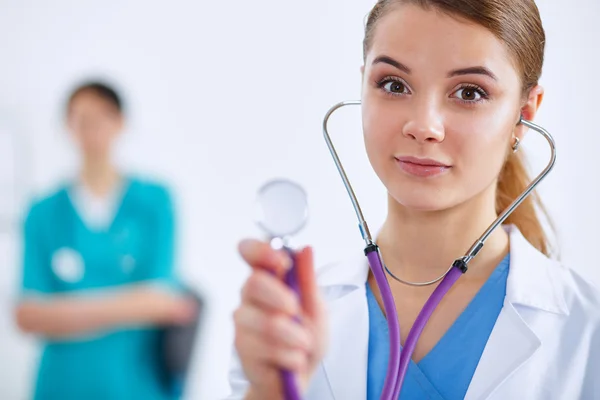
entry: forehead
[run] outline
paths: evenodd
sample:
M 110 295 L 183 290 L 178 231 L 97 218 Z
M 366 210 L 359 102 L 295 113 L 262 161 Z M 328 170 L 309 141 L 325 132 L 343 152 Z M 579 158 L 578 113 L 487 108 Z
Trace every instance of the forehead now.
M 109 112 L 116 112 L 116 107 L 108 101 L 92 90 L 84 90 L 73 97 L 69 108 L 71 112 L 81 113 L 83 112 L 87 113 L 94 112 L 100 113 Z
M 392 8 L 376 23 L 367 57 L 367 63 L 382 54 L 395 58 L 399 61 L 420 70 L 424 68 L 443 70 L 444 74 L 449 70 L 474 66 L 483 66 L 492 70 L 497 76 L 517 74 L 513 60 L 505 44 L 490 31 L 482 26 L 455 16 L 451 16 L 433 8 L 426 9 L 413 5 L 400 5 Z

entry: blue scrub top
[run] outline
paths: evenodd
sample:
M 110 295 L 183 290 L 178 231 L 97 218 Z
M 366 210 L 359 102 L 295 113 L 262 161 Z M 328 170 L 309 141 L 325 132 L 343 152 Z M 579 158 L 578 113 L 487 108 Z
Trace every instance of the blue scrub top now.
M 411 360 L 400 396 L 401 400 L 413 399 L 452 400 L 464 399 L 466 393 L 487 342 L 504 302 L 509 268 L 509 256 L 506 256 L 455 322 L 430 352 L 417 364 Z M 371 289 L 367 283 L 367 297 L 369 312 L 368 375 L 367 386 L 367 400 L 379 400 L 387 371 L 389 355 L 389 337 L 387 321 Z
M 161 280 L 169 284 L 176 284 L 173 273 L 174 227 L 172 204 L 168 191 L 159 185 L 128 178 L 120 205 L 112 223 L 106 231 L 93 231 L 88 228 L 78 214 L 69 196 L 69 186 L 33 205 L 25 221 L 23 291 L 27 294 L 47 295 L 120 286 L 147 280 Z M 159 400 L 172 398 L 161 383 L 158 356 L 158 329 L 133 328 L 97 333 L 90 337 L 59 341 L 45 340 L 38 372 L 34 398 L 41 400 L 126 400 L 136 399 Z

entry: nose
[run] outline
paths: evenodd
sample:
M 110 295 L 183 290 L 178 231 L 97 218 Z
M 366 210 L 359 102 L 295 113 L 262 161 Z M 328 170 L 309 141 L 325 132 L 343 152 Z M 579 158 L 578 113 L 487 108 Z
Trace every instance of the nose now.
M 445 137 L 445 132 L 442 118 L 438 108 L 433 99 L 425 100 L 416 103 L 411 116 L 403 127 L 402 134 L 409 139 L 415 140 L 419 143 L 438 143 L 443 141 Z

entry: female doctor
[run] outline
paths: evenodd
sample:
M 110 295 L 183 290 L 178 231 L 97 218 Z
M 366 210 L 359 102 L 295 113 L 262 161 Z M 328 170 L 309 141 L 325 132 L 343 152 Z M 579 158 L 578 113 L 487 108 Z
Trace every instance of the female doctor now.
M 161 381 L 158 344 L 158 326 L 186 323 L 194 314 L 194 303 L 176 292 L 173 266 L 173 215 L 170 197 L 165 187 L 124 175 L 111 163 L 112 148 L 122 129 L 124 121 L 121 99 L 113 89 L 103 83 L 91 82 L 77 88 L 69 98 L 67 110 L 67 125 L 80 151 L 82 164 L 78 178 L 33 205 L 26 219 L 24 238 L 23 296 L 16 310 L 17 323 L 23 331 L 34 333 L 43 338 L 45 343 L 38 371 L 34 398 L 40 400 L 123 400 L 136 399 L 161 400 L 171 398 Z
M 544 54 L 545 35 L 534 0 L 379 0 L 369 15 L 365 31 L 362 76 L 362 116 L 365 147 L 372 166 L 388 192 L 388 214 L 377 240 L 391 274 L 407 282 L 426 282 L 441 276 L 457 257 L 461 256 L 529 182 L 519 145 L 527 131 L 518 118 L 533 120 L 543 98 L 543 89 L 538 85 Z M 600 293 L 575 273 L 550 258 L 549 244 L 532 198 L 513 213 L 502 230 L 497 228 L 470 267 L 439 305 L 418 341 L 400 397 L 404 399 L 600 399 Z M 238 248 L 253 271 L 243 288 L 241 304 L 234 314 L 236 353 L 230 375 L 231 399 L 281 399 L 280 369 L 296 372 L 306 400 L 379 399 L 389 357 L 387 326 L 379 292 L 362 252 L 350 260 L 325 267 L 314 277 L 311 248 L 301 249 L 297 258 L 303 296 L 300 302 L 272 272 L 280 274 L 291 264 L 287 258 L 264 243 L 246 239 Z M 413 287 L 402 283 L 387 274 L 401 326 L 402 345 L 417 315 L 436 286 Z M 300 313 L 302 325 L 290 318 Z

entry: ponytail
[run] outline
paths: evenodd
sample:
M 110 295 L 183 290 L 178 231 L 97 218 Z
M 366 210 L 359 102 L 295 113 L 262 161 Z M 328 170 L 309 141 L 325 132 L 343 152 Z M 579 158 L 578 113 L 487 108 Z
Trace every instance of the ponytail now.
M 536 192 L 532 192 L 524 202 L 518 207 L 513 212 L 506 220 L 504 224 L 512 224 L 516 226 L 530 244 L 547 256 L 550 256 L 552 251 L 550 243 L 539 218 L 538 211 L 544 216 L 550 225 L 552 224 L 545 208 Z M 527 171 L 525 162 L 525 158 L 522 151 L 509 155 L 500 174 L 498 182 L 496 198 L 496 210 L 499 214 L 504 211 L 526 188 L 530 184 L 531 180 Z

